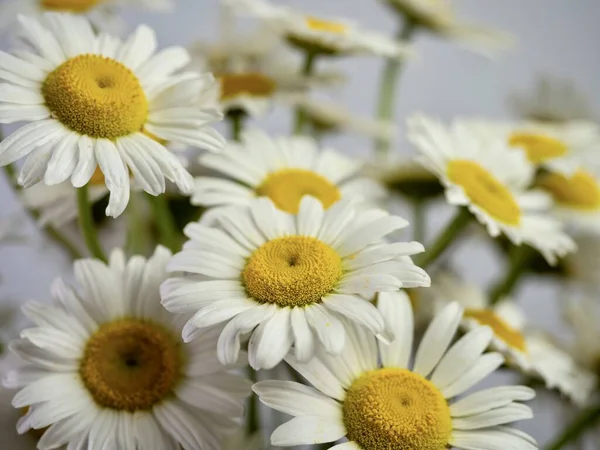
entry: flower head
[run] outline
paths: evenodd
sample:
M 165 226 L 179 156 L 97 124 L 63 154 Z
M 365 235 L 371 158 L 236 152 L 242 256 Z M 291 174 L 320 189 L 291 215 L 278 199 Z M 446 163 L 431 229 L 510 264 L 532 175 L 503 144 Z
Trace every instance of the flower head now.
M 172 141 L 216 151 L 224 146 L 224 139 L 207 125 L 222 117 L 213 104 L 203 105 L 202 99 L 217 88 L 212 76 L 177 72 L 188 63 L 187 51 L 178 47 L 169 48 L 155 54 L 156 44 L 154 32 L 145 26 L 140 26 L 125 42 L 103 33 L 95 35 L 87 19 L 64 14 L 46 14 L 42 20 L 20 16 L 23 36 L 37 53 L 21 52 L 18 57 L 0 51 L 0 78 L 6 81 L 0 85 L 1 122 L 9 123 L 21 121 L 32 122 L 17 130 L 0 144 L 0 165 L 6 165 L 27 156 L 19 177 L 20 184 L 28 188 L 42 179 L 49 186 L 69 180 L 76 187 L 87 185 L 99 166 L 111 195 L 106 214 L 115 217 L 123 212 L 129 200 L 131 175 L 149 194 L 157 195 L 165 191 L 165 178 L 174 182 L 183 192 L 189 192 L 193 185 L 191 176 L 176 157 L 160 142 Z
M 340 201 L 326 211 L 317 199 L 305 195 L 296 216 L 277 209 L 271 200 L 265 198 L 254 200 L 247 206 L 230 207 L 216 217 L 213 226 L 193 222 L 184 231 L 190 239 L 169 264 L 169 270 L 183 272 L 187 275 L 169 280 L 162 286 L 163 304 L 169 311 L 195 313 L 183 330 L 184 341 L 191 341 L 202 329 L 226 321 L 218 346 L 219 358 L 225 363 L 236 361 L 240 350 L 241 338 L 250 333 L 249 359 L 254 369 L 271 368 L 278 364 L 293 346 L 299 359 L 305 361 L 313 356 L 317 347 L 323 345 L 328 352 L 339 354 L 343 349 L 345 338 L 342 316 L 361 324 L 374 334 L 386 339 L 388 335 L 382 316 L 368 300 L 381 291 L 393 291 L 405 286 L 428 286 L 429 278 L 424 271 L 413 264 L 408 256 L 423 251 L 419 243 L 387 243 L 381 238 L 408 225 L 404 220 L 379 210 L 357 211 L 350 201 Z

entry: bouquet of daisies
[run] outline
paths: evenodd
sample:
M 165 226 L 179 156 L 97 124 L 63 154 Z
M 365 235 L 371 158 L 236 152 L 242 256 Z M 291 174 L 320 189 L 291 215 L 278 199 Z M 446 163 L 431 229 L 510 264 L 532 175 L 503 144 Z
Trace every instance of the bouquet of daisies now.
M 157 10 L 183 7 L 166 0 L 14 0 L 0 5 L 0 30 L 14 37 L 9 50 L 0 52 L 0 123 L 6 124 L 0 146 L 0 164 L 22 213 L 2 215 L 0 241 L 22 246 L 31 241 L 22 222 L 30 218 L 69 269 L 49 286 L 50 296 L 39 301 L 1 301 L 2 357 L 3 412 L 14 407 L 2 436 L 24 435 L 3 441 L 2 448 L 89 450 L 257 450 L 285 447 L 343 450 L 535 450 L 539 437 L 521 430 L 520 420 L 535 419 L 536 411 L 525 403 L 542 395 L 569 414 L 548 448 L 558 450 L 580 441 L 600 424 L 599 374 L 600 347 L 597 268 L 600 245 L 600 130 L 582 96 L 565 80 L 543 78 L 534 93 L 516 93 L 511 100 L 516 119 L 503 121 L 463 117 L 447 122 L 418 111 L 403 120 L 393 117 L 401 68 L 416 56 L 410 40 L 419 32 L 440 36 L 491 58 L 512 44 L 508 34 L 459 20 L 448 1 L 384 0 L 380 3 L 398 20 L 399 34 L 392 38 L 348 20 L 318 16 L 263 0 L 220 0 L 220 40 L 163 48 L 151 28 L 142 24 L 127 36 L 120 13 L 124 7 L 139 6 Z M 335 66 L 337 60 L 359 56 L 384 60 L 375 118 L 358 117 L 315 94 L 341 87 L 347 76 Z M 553 276 L 566 323 L 577 335 L 573 343 L 535 325 L 520 303 L 516 291 L 531 275 Z M 466 282 L 470 275 L 451 257 L 463 246 L 489 247 L 503 260 L 490 287 Z M 361 159 L 322 144 L 330 135 L 352 133 L 368 137 Z M 427 214 L 441 209 L 455 214 L 434 234 L 428 227 Z M 260 120 L 275 110 L 282 121 L 279 133 L 266 132 Z M 252 21 L 253 31 L 239 30 L 241 21 Z M 400 150 L 399 124 L 408 143 Z M 18 302 L 22 314 L 9 309 Z

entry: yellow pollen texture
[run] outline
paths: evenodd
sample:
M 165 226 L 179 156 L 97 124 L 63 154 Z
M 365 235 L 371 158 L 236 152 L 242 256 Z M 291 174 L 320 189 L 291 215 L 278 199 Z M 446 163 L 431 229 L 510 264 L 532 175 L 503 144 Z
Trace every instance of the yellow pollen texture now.
M 493 331 L 494 336 L 502 341 L 507 345 L 512 348 L 525 353 L 527 351 L 525 339 L 521 332 L 512 327 L 491 310 L 485 309 L 467 309 L 464 314 L 465 319 L 473 319 L 483 326 L 489 326 Z
M 336 185 L 317 173 L 302 169 L 284 169 L 279 171 L 272 173 L 266 178 L 256 190 L 256 193 L 260 196 L 266 196 L 270 198 L 278 208 L 289 213 L 294 214 L 298 213 L 301 200 L 303 196 L 310 195 L 320 200 L 324 208 L 328 208 L 342 197 Z
M 129 412 L 148 410 L 161 401 L 170 396 L 181 374 L 182 364 L 182 351 L 178 339 L 159 325 L 135 319 L 123 319 L 102 325 L 89 339 L 79 369 L 81 379 L 95 401 L 99 406 L 116 410 Z
M 421 376 L 406 369 L 394 368 L 385 368 L 365 373 L 350 386 L 343 404 L 343 418 L 348 434 L 348 439 L 355 442 L 364 450 L 442 450 L 447 449 L 452 430 L 452 424 L 449 406 L 441 393 L 432 383 Z
M 276 304 L 282 307 L 303 306 L 320 302 L 321 298 L 333 290 L 342 275 L 342 262 L 340 257 L 331 247 L 315 238 L 302 236 L 290 236 L 275 239 L 266 243 L 255 251 L 248 261 L 242 275 L 243 282 L 249 295 L 259 302 Z
M 539 185 L 550 193 L 558 204 L 566 207 L 587 210 L 595 210 L 600 208 L 600 187 L 594 177 L 590 174 L 581 170 L 569 177 L 558 173 L 549 173 L 542 175 L 539 181 Z
M 104 1 L 105 0 L 41 0 L 40 3 L 41 6 L 44 10 L 53 11 L 67 12 L 82 13 L 86 12 Z
M 118 61 L 95 54 L 85 54 L 69 59 L 48 75 L 42 86 L 42 92 L 46 105 L 56 119 L 75 132 L 95 138 L 104 138 L 114 140 L 120 137 L 142 131 L 148 115 L 148 103 L 143 89 L 138 79 L 132 71 Z
M 305 20 L 307 27 L 311 29 L 311 30 L 330 33 L 337 34 L 345 34 L 348 29 L 346 25 L 342 23 L 331 21 L 325 20 L 312 16 L 307 16 Z
M 532 163 L 537 164 L 568 154 L 568 150 L 565 144 L 557 139 L 551 137 L 521 132 L 517 132 L 510 135 L 509 142 L 512 147 L 517 147 L 521 148 L 525 151 L 528 158 Z
M 447 176 L 451 182 L 462 187 L 466 195 L 468 196 L 472 203 L 485 211 L 495 219 L 506 224 L 514 226 L 520 224 L 521 214 L 520 207 L 509 189 L 497 179 L 491 173 L 475 162 L 467 160 L 455 160 L 448 163 L 447 170 Z
M 274 80 L 267 76 L 259 73 L 242 73 L 238 74 L 228 74 L 220 76 L 221 95 L 220 93 L 221 100 L 227 100 L 244 95 L 255 97 L 268 97 L 272 95 L 276 88 L 276 84 Z

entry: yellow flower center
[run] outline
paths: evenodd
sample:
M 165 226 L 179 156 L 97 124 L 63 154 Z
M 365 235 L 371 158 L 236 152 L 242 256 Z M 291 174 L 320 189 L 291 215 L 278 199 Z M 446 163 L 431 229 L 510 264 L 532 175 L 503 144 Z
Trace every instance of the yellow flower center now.
M 239 74 L 228 74 L 220 77 L 221 92 L 220 96 L 222 100 L 228 100 L 243 95 L 247 95 L 253 97 L 268 97 L 272 95 L 276 88 L 276 84 L 273 79 L 265 75 L 258 73 L 241 73 Z
M 594 210 L 600 208 L 600 187 L 596 179 L 590 173 L 580 170 L 570 177 L 557 173 L 549 173 L 542 175 L 539 181 L 539 185 L 550 193 L 554 198 L 557 203 L 567 207 L 588 210 Z
M 248 260 L 242 274 L 242 279 L 248 293 L 251 297 L 260 302 L 271 303 L 284 307 L 303 306 L 321 301 L 321 298 L 333 290 L 342 275 L 342 265 L 341 258 L 333 248 L 315 238 L 302 236 L 290 236 L 279 238 L 269 241 L 256 250 Z
M 70 129 L 82 135 L 98 138 L 114 139 L 134 133 L 142 131 L 148 115 L 148 103 L 143 89 L 138 79 L 132 71 L 118 61 L 95 54 L 78 55 L 66 61 L 49 74 L 43 84 L 42 91 L 46 104 L 53 116 Z
M 423 377 L 406 369 L 394 368 L 386 368 L 365 373 L 352 384 L 348 390 L 343 405 L 343 419 L 350 440 L 356 442 L 363 450 L 447 450 L 452 430 L 452 424 L 449 406 L 440 391 L 429 381 Z
M 520 223 L 521 215 L 520 207 L 509 189 L 498 180 L 488 171 L 475 162 L 466 160 L 455 160 L 448 163 L 447 170 L 447 175 L 451 182 L 462 187 L 465 193 L 470 199 L 472 203 L 485 211 L 495 219 L 509 225 L 517 225 Z
M 40 5 L 44 10 L 64 12 L 84 13 L 93 8 L 105 0 L 40 0 Z
M 525 339 L 522 333 L 512 327 L 491 310 L 485 309 L 467 309 L 464 314 L 464 318 L 469 318 L 474 320 L 483 326 L 489 326 L 493 331 L 495 337 L 502 340 L 506 344 L 511 347 L 522 352 L 526 352 L 526 346 Z
M 84 384 L 97 404 L 102 407 L 127 411 L 149 410 L 156 404 L 170 396 L 181 374 L 182 364 L 182 351 L 179 340 L 159 325 L 136 319 L 123 319 L 102 325 L 88 340 L 79 371 Z
M 345 24 L 337 22 L 326 20 L 321 19 L 313 16 L 306 16 L 305 22 L 308 28 L 315 31 L 331 33 L 336 34 L 345 34 L 348 28 Z
M 301 200 L 303 196 L 310 195 L 320 200 L 324 208 L 328 208 L 340 199 L 341 195 L 336 185 L 317 173 L 302 169 L 284 169 L 279 171 L 271 173 L 256 190 L 257 195 L 269 197 L 278 208 L 292 214 L 298 213 Z
M 515 132 L 509 137 L 509 142 L 512 147 L 518 147 L 524 150 L 530 162 L 534 164 L 539 164 L 544 162 L 567 154 L 568 150 L 566 145 L 559 140 L 548 136 L 532 134 L 523 132 Z

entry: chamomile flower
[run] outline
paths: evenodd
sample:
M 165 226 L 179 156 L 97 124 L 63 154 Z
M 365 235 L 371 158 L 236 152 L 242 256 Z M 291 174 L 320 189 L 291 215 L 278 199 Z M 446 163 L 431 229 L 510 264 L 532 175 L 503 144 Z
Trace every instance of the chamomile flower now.
M 255 17 L 284 37 L 292 45 L 301 49 L 316 54 L 337 55 L 375 55 L 393 58 L 404 56 L 408 53 L 407 45 L 388 38 L 381 34 L 364 30 L 357 25 L 347 20 L 330 20 L 310 15 L 285 6 L 274 5 L 265 0 L 223 0 L 224 4 L 228 6 L 237 14 Z
M 59 12 L 85 15 L 96 28 L 106 31 L 117 31 L 124 26 L 116 10 L 125 7 L 134 7 L 160 11 L 169 10 L 173 5 L 172 0 L 8 0 L 0 3 L 0 32 L 10 28 L 19 14 L 28 15 L 40 15 L 46 12 Z
M 389 5 L 405 17 L 412 23 L 417 26 L 444 37 L 456 41 L 487 55 L 493 55 L 499 50 L 504 50 L 512 44 L 512 38 L 508 33 L 483 26 L 468 23 L 464 22 L 457 17 L 452 4 L 450 0 L 380 0 L 385 4 Z
M 529 91 L 516 91 L 510 96 L 509 100 L 513 110 L 521 119 L 544 123 L 564 123 L 581 120 L 586 121 L 593 120 L 593 114 L 587 98 L 577 87 L 572 80 L 546 75 L 538 78 L 533 89 Z
M 4 376 L 4 386 L 20 389 L 13 399 L 13 407 L 29 409 L 17 425 L 19 433 L 47 428 L 37 445 L 39 450 L 52 449 L 65 445 L 70 448 L 169 449 L 218 449 L 224 435 L 239 427 L 234 418 L 242 416 L 244 401 L 250 390 L 249 382 L 220 364 L 216 358 L 217 329 L 206 330 L 191 344 L 183 345 L 179 336 L 185 318 L 168 313 L 160 304 L 159 285 L 166 277 L 165 266 L 172 254 L 160 246 L 149 260 L 136 256 L 127 261 L 120 250 L 113 251 L 108 266 L 96 260 L 78 260 L 74 268 L 78 286 L 76 290 L 59 279 L 51 287 L 58 305 L 52 306 L 30 301 L 22 310 L 36 326 L 21 331 L 21 339 L 11 342 L 10 349 L 28 363 Z
M 489 298 L 480 288 L 463 282 L 452 275 L 442 274 L 435 278 L 432 288 L 431 288 L 441 308 L 449 301 L 456 299 L 465 309 L 461 325 L 466 331 L 482 326 L 489 326 L 493 332 L 491 348 L 502 353 L 506 358 L 508 364 L 531 376 L 541 379 L 549 389 L 556 389 L 566 395 L 575 403 L 581 405 L 586 402 L 596 383 L 594 375 L 578 364 L 569 353 L 552 342 L 541 332 L 528 326 L 525 314 L 513 300 L 507 298 L 492 306 Z
M 95 35 L 87 19 L 64 14 L 46 14 L 41 20 L 20 16 L 23 35 L 37 53 L 21 52 L 19 58 L 0 51 L 0 78 L 7 82 L 0 84 L 0 123 L 9 123 L 21 121 L 33 122 L 20 128 L 0 143 L 0 167 L 28 156 L 19 175 L 19 183 L 26 187 L 32 186 L 42 178 L 47 185 L 59 184 L 69 179 L 73 186 L 80 187 L 88 183 L 99 165 L 111 195 L 106 214 L 115 217 L 121 214 L 128 203 L 130 191 L 130 172 L 142 189 L 153 195 L 165 192 L 165 178 L 171 180 L 185 193 L 193 189 L 193 179 L 180 162 L 159 140 L 171 141 L 216 151 L 223 147 L 224 139 L 208 125 L 222 116 L 212 105 L 203 106 L 200 100 L 218 88 L 212 76 L 176 72 L 187 64 L 189 58 L 185 50 L 177 47 L 169 48 L 155 54 L 156 43 L 154 31 L 143 25 L 125 42 L 105 34 Z
M 485 139 L 479 133 L 471 132 L 468 126 L 455 122 L 449 127 L 424 116 L 416 116 L 409 120 L 408 138 L 421 152 L 420 161 L 437 176 L 446 188 L 446 199 L 450 204 L 467 207 L 486 228 L 491 237 L 496 237 L 503 233 L 516 245 L 527 244 L 537 249 L 550 264 L 556 264 L 557 258 L 575 250 L 575 243 L 563 232 L 561 222 L 551 217 L 548 211 L 552 204 L 551 198 L 543 192 L 527 190 L 533 180 L 534 168 L 528 161 L 523 151 L 512 149 L 501 139 Z
M 571 353 L 577 360 L 580 363 L 600 377 L 600 305 L 597 299 L 587 296 L 577 300 L 569 299 L 566 309 L 566 317 L 575 336 L 574 344 Z
M 212 227 L 193 222 L 183 230 L 190 239 L 168 265 L 169 271 L 187 273 L 167 281 L 162 287 L 163 304 L 169 311 L 195 313 L 183 329 L 184 341 L 192 341 L 200 331 L 215 324 L 227 322 L 218 342 L 218 353 L 223 364 L 237 361 L 241 338 L 250 333 L 249 350 L 250 365 L 256 369 L 270 369 L 280 363 L 293 345 L 299 360 L 308 361 L 321 344 L 330 353 L 339 354 L 344 348 L 345 334 L 342 316 L 363 325 L 372 333 L 386 339 L 389 332 L 379 311 L 368 301 L 376 292 L 393 291 L 403 287 L 427 286 L 430 280 L 425 272 L 413 264 L 408 256 L 423 251 L 422 245 L 415 242 L 385 243 L 383 237 L 408 225 L 404 220 L 380 210 L 357 211 L 351 201 L 340 201 L 324 212 L 321 201 L 305 195 L 296 216 L 277 209 L 269 198 L 253 200 L 249 206 L 234 206 L 217 215 Z
M 319 149 L 313 138 L 296 136 L 272 138 L 257 129 L 242 132 L 241 143 L 229 143 L 225 152 L 218 155 L 208 154 L 201 157 L 200 161 L 204 166 L 222 173 L 231 179 L 208 177 L 195 177 L 196 187 L 191 199 L 192 204 L 205 206 L 236 205 L 247 205 L 258 197 L 268 197 L 280 209 L 289 213 L 297 213 L 303 196 L 310 195 L 319 200 L 326 209 L 341 199 L 356 197 L 367 203 L 373 203 L 385 195 L 385 189 L 373 180 L 358 175 L 363 165 L 360 161 L 351 159 L 330 149 Z
M 271 436 L 272 445 L 280 446 L 326 443 L 346 438 L 347 442 L 329 447 L 336 450 L 365 450 L 394 449 L 413 450 L 454 448 L 467 450 L 489 448 L 509 448 L 517 450 L 535 450 L 537 446 L 533 438 L 509 426 L 511 422 L 533 417 L 531 409 L 520 402 L 533 399 L 536 392 L 525 386 L 502 386 L 479 391 L 460 399 L 455 399 L 496 370 L 504 360 L 499 353 L 483 353 L 490 341 L 492 333 L 488 327 L 478 327 L 451 345 L 463 312 L 457 304 L 448 305 L 430 324 L 419 346 L 411 369 L 413 334 L 413 316 L 407 295 L 397 292 L 379 294 L 378 308 L 391 327 L 398 331 L 396 338 L 390 345 L 379 343 L 361 327 L 348 324 L 348 341 L 343 353 L 336 357 L 320 352 L 310 362 L 302 363 L 292 354 L 285 360 L 315 387 L 288 381 L 260 381 L 252 387 L 265 405 L 295 417 L 276 429 Z

